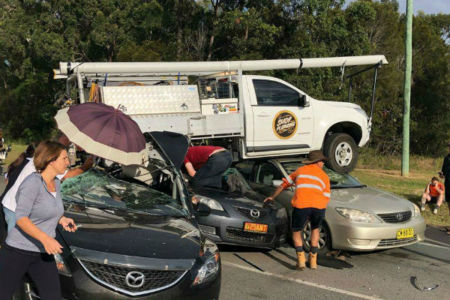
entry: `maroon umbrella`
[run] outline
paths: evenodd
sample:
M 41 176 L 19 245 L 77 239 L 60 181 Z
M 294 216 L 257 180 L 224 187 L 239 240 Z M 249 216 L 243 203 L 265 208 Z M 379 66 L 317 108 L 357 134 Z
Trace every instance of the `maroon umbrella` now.
M 137 164 L 144 164 L 148 157 L 146 148 L 145 139 L 138 125 L 127 115 L 120 110 L 110 106 L 100 103 L 84 103 L 59 110 L 55 117 L 59 129 L 74 143 L 85 149 L 89 153 L 126 165 Z

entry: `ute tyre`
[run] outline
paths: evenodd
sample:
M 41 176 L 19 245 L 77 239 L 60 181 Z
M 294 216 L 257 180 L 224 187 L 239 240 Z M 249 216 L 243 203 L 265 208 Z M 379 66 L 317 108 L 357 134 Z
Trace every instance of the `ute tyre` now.
M 331 238 L 331 234 L 329 229 L 327 225 L 326 225 L 324 221 L 319 229 L 319 243 L 318 254 L 323 255 L 331 251 L 332 249 Z M 301 233 L 302 243 L 303 241 L 303 246 L 306 252 L 310 252 L 311 225 L 309 221 L 305 224 L 305 226 Z
M 326 162 L 326 166 L 331 169 L 339 173 L 347 173 L 352 171 L 355 167 L 357 162 L 358 154 L 358 147 L 355 142 L 353 138 L 349 135 L 344 133 L 336 133 L 327 137 L 325 141 L 323 146 L 324 154 L 328 159 Z

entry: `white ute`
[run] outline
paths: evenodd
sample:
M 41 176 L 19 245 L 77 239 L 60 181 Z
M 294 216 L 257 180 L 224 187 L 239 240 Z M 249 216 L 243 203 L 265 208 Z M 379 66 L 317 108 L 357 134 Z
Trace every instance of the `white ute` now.
M 354 168 L 358 154 L 358 146 L 362 147 L 368 142 L 371 128 L 371 119 L 361 107 L 353 103 L 325 101 L 315 99 L 296 87 L 280 79 L 266 76 L 246 75 L 251 71 L 329 67 L 344 67 L 366 65 L 376 69 L 387 61 L 383 55 L 364 56 L 246 61 L 196 62 L 115 62 L 95 63 L 61 62 L 58 70 L 54 70 L 56 79 L 67 79 L 67 95 L 71 95 L 71 87 L 76 85 L 78 92 L 78 103 L 97 101 L 121 108 L 137 122 L 143 132 L 152 131 L 172 131 L 187 135 L 192 140 L 207 140 L 214 139 L 213 144 L 222 145 L 230 149 L 242 159 L 291 155 L 304 155 L 313 150 L 322 149 L 329 158 L 328 166 L 338 172 L 349 172 Z M 374 91 L 376 82 L 375 70 Z M 372 108 L 374 99 L 373 91 Z

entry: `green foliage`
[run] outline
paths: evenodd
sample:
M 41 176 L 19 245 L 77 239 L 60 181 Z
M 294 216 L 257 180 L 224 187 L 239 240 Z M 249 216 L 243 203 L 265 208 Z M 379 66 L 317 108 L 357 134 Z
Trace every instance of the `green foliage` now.
M 355 0 L 344 8 L 345 0 L 126 0 L 0 0 L 0 123 L 11 138 L 30 141 L 48 137 L 54 128 L 55 101 L 63 96 L 64 83 L 52 80 L 52 70 L 61 61 L 153 61 L 297 58 L 384 54 L 390 63 L 382 67 L 379 73 L 370 145 L 376 153 L 397 155 L 401 149 L 403 100 L 404 36 L 405 16 L 398 13 L 398 0 Z M 442 155 L 450 138 L 449 89 L 449 49 L 450 15 L 430 15 L 418 14 L 413 20 L 413 74 L 411 124 L 411 151 L 419 155 Z M 295 71 L 268 71 L 263 73 L 279 77 L 295 85 L 317 99 L 343 100 L 347 98 L 347 81 L 341 81 L 341 70 L 321 68 Z M 368 72 L 354 78 L 352 82 L 352 100 L 369 112 L 373 72 Z M 345 76 L 361 68 L 345 69 Z

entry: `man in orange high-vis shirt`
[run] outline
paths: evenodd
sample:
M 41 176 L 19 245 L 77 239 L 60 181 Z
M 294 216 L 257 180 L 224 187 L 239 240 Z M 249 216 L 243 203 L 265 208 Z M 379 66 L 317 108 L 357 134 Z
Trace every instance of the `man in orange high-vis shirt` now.
M 288 177 L 283 179 L 283 183 L 279 186 L 272 196 L 265 199 L 263 202 L 272 201 L 285 189 L 290 186 L 295 186 L 295 193 L 291 203 L 293 207 L 292 218 L 292 236 L 298 257 L 297 269 L 302 270 L 306 267 L 306 259 L 303 247 L 301 236 L 302 231 L 308 219 L 310 220 L 312 232 L 311 235 L 311 247 L 309 255 L 309 265 L 311 269 L 317 269 L 317 254 L 319 238 L 319 228 L 325 216 L 325 211 L 330 198 L 330 181 L 327 175 L 323 170 L 324 162 L 326 158 L 321 151 L 312 151 L 308 156 L 307 160 L 303 161 L 304 165 L 300 167 Z

